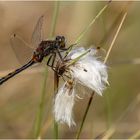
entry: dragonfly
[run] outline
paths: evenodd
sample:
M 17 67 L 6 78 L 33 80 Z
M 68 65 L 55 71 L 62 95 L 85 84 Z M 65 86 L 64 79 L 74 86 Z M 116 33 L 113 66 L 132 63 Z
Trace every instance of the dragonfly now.
M 0 85 L 4 83 L 19 73 L 35 64 L 40 63 L 42 62 L 45 57 L 49 56 L 47 63 L 47 66 L 51 67 L 53 71 L 55 71 L 55 67 L 54 65 L 56 58 L 57 55 L 62 62 L 63 60 L 63 58 L 61 53 L 66 51 L 70 48 L 66 48 L 66 40 L 64 36 L 56 36 L 55 39 L 49 40 L 43 40 L 42 37 L 42 28 L 44 16 L 41 16 L 38 20 L 35 27 L 33 32 L 31 41 L 32 43 L 33 48 L 31 49 L 32 48 L 28 49 L 32 52 L 32 56 L 28 61 L 28 62 L 19 68 L 11 72 L 5 76 L 1 78 L 0 79 Z M 15 34 L 10 38 L 11 46 L 16 53 L 20 46 L 21 47 L 26 46 L 20 43 L 15 43 L 17 42 L 21 42 L 25 44 L 26 44 L 22 39 L 21 37 L 16 34 Z M 21 52 L 19 52 L 15 55 L 19 55 L 25 52 L 23 51 Z M 26 47 L 28 46 L 27 44 Z

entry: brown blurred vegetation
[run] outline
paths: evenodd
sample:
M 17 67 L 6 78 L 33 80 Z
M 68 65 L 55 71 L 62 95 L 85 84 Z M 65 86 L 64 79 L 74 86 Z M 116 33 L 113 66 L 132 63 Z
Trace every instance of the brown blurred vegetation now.
M 95 96 L 87 116 L 82 133 L 81 138 L 94 138 L 103 132 L 106 132 L 109 127 L 113 124 L 124 114 L 121 120 L 117 121 L 115 132 L 112 136 L 112 138 L 128 138 L 135 133 L 139 129 L 140 117 L 139 104 L 140 106 L 140 76 L 139 72 L 140 62 L 134 63 L 137 58 L 140 58 L 140 2 L 131 2 L 128 10 L 128 14 L 111 53 L 107 64 L 109 68 L 109 81 L 110 85 L 105 92 L 103 97 Z M 39 102 L 44 75 L 43 70 L 40 72 L 33 72 L 31 71 L 37 67 L 28 69 L 31 72 L 24 72 L 11 79 L 6 83 L 0 86 L 0 138 L 32 138 L 32 130 Z M 45 15 L 45 19 L 43 29 L 44 39 L 48 37 L 51 23 L 54 5 L 54 2 L 38 2 L 40 1 L 32 2 L 23 1 L 15 2 L 1 1 L 0 4 L 0 76 L 2 76 L 10 70 L 18 67 L 19 65 L 9 41 L 11 34 L 16 33 L 23 37 L 23 39 L 29 42 L 36 22 L 41 15 Z M 65 35 L 68 44 L 74 43 L 76 39 L 85 26 L 89 24 L 92 19 L 107 2 L 94 1 L 88 2 L 65 2 L 60 2 L 60 9 L 56 28 L 55 35 Z M 109 46 L 108 38 L 111 38 L 119 20 L 119 16 L 127 2 L 112 2 L 104 13 L 103 13 L 90 30 L 81 41 L 81 45 L 88 47 L 91 45 L 99 45 L 107 50 Z M 43 138 L 52 138 L 53 134 L 52 112 L 53 98 L 53 74 L 49 68 L 47 83 L 46 87 L 47 91 L 45 111 L 43 123 L 42 134 Z M 75 119 L 77 123 L 76 127 L 70 129 L 64 125 L 59 125 L 59 138 L 74 138 L 78 127 L 81 121 L 89 97 L 86 98 L 77 102 L 75 110 Z M 45 67 L 45 63 L 40 66 Z

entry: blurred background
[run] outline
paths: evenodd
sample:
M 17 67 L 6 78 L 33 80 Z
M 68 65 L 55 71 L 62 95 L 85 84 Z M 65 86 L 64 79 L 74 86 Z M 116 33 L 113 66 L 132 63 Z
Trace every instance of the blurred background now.
M 140 113 L 139 109 L 140 103 L 140 76 L 139 72 L 140 66 L 140 38 L 140 2 L 131 2 L 127 8 L 128 14 L 117 39 L 107 62 L 109 75 L 109 81 L 110 85 L 104 93 L 103 98 L 95 95 L 87 116 L 80 138 L 95 138 L 104 132 L 108 132 L 108 128 L 112 128 L 113 132 L 109 138 L 129 138 L 136 133 L 140 128 Z M 0 86 L 0 138 L 33 138 L 34 124 L 39 105 L 43 82 L 45 64 L 40 64 L 39 67 L 30 68 L 10 80 L 4 84 Z M 43 14 L 45 17 L 43 28 L 43 33 L 44 39 L 48 38 L 52 22 L 51 23 L 54 9 L 54 2 L 49 2 L 45 1 L 41 2 L 37 1 L 16 2 L 16 1 L 11 2 L 1 1 L 0 4 L 0 78 L 12 70 L 20 66 L 10 44 L 10 37 L 13 33 L 17 33 L 19 35 L 28 43 L 30 43 L 33 30 L 39 17 Z M 61 1 L 59 8 L 58 18 L 56 25 L 55 35 L 63 35 L 66 37 L 68 45 L 74 43 L 80 33 L 91 21 L 103 7 L 107 2 L 96 1 L 86 2 L 82 2 L 78 1 L 74 2 L 66 1 Z M 85 47 L 93 45 L 102 47 L 106 52 L 109 47 L 110 42 L 118 25 L 119 25 L 121 14 L 128 2 L 111 2 L 107 9 L 100 16 L 86 35 L 82 39 L 80 44 Z M 45 109 L 43 119 L 41 134 L 42 138 L 53 138 L 53 116 L 52 112 L 53 100 L 53 73 L 49 67 L 46 86 Z M 76 102 L 75 109 L 75 119 L 77 126 L 69 129 L 68 126 L 60 124 L 59 127 L 59 138 L 74 138 L 79 127 L 87 104 L 90 96 L 85 97 L 85 98 Z

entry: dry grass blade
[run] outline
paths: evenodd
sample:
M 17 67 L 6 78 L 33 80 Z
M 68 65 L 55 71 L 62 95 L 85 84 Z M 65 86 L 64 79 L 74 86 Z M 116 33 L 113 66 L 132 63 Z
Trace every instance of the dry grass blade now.
M 89 25 L 85 27 L 85 28 L 80 34 L 77 38 L 77 41 L 76 39 L 75 43 L 79 43 L 79 42 L 82 38 L 88 31 L 92 26 L 95 22 L 106 9 L 110 3 L 112 1 L 108 1 L 108 2 L 99 12 L 92 20 L 89 24 Z
M 130 140 L 139 139 L 140 137 L 140 130 L 139 130 L 129 138 Z
M 107 60 L 112 49 L 118 35 L 122 26 L 122 24 L 123 24 L 127 14 L 127 13 L 126 11 L 123 15 L 123 16 L 117 30 L 114 36 L 110 46 L 107 52 L 106 56 L 104 60 L 104 62 L 105 64 Z M 77 139 L 79 139 L 83 126 L 83 125 L 85 121 L 85 119 L 87 115 L 89 108 L 93 99 L 94 92 L 93 92 L 88 102 L 88 104 L 85 112 L 81 123 L 80 128 L 78 131 L 78 132 L 76 136 Z
M 125 12 L 120 23 L 120 24 L 114 37 L 108 50 L 106 56 L 104 60 L 104 62 L 105 64 L 107 60 L 111 51 L 114 44 L 119 33 L 123 23 L 126 17 L 127 13 L 128 12 Z
M 117 128 L 117 124 L 124 118 L 125 118 L 126 114 L 127 116 L 129 112 L 133 110 L 135 109 L 133 108 L 137 108 L 136 107 L 139 103 L 139 95 L 134 98 L 136 99 L 133 99 L 133 100 L 128 106 L 125 110 L 121 115 L 122 116 L 118 116 L 120 117 L 115 121 L 114 125 L 113 125 L 106 131 L 102 137 L 99 138 L 106 139 L 107 139 L 111 137 L 114 133 L 116 128 Z M 140 132 L 140 131 L 137 131 L 130 139 L 132 138 L 133 139 L 136 137 L 138 137 L 140 133 L 137 132 Z
M 77 38 L 74 44 L 71 45 L 69 50 L 68 50 L 66 54 L 68 54 L 75 45 L 79 43 L 84 36 L 89 30 L 95 22 L 101 15 L 106 9 L 109 5 L 111 1 L 108 1 L 107 3 L 99 12 L 92 20 L 83 30 Z

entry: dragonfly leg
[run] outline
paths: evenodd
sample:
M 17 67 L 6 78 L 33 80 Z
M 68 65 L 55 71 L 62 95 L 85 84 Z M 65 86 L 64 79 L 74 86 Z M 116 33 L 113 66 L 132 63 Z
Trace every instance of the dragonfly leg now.
M 51 67 L 50 62 L 53 56 L 54 55 L 51 55 L 48 60 L 47 62 L 47 66 Z
M 63 52 L 64 51 L 68 51 L 66 50 L 72 49 L 73 46 L 77 44 L 78 43 L 76 43 L 71 45 L 67 48 L 60 48 L 61 51 Z
M 57 48 L 57 52 L 62 62 L 63 62 L 63 59 L 61 54 L 59 50 Z
M 66 51 L 65 55 L 63 59 L 65 59 L 68 55 L 70 51 L 71 51 L 73 46 L 77 44 L 73 44 L 71 45 L 67 48 L 61 49 L 62 52 Z
M 47 66 L 51 67 L 53 71 L 57 72 L 54 66 L 55 59 L 56 57 L 56 53 L 55 53 L 51 55 L 48 60 L 47 65 Z M 52 59 L 52 63 L 50 65 L 50 63 Z
M 54 63 L 56 58 L 56 53 L 53 54 L 52 64 L 52 68 L 55 68 L 57 67 L 54 67 Z

